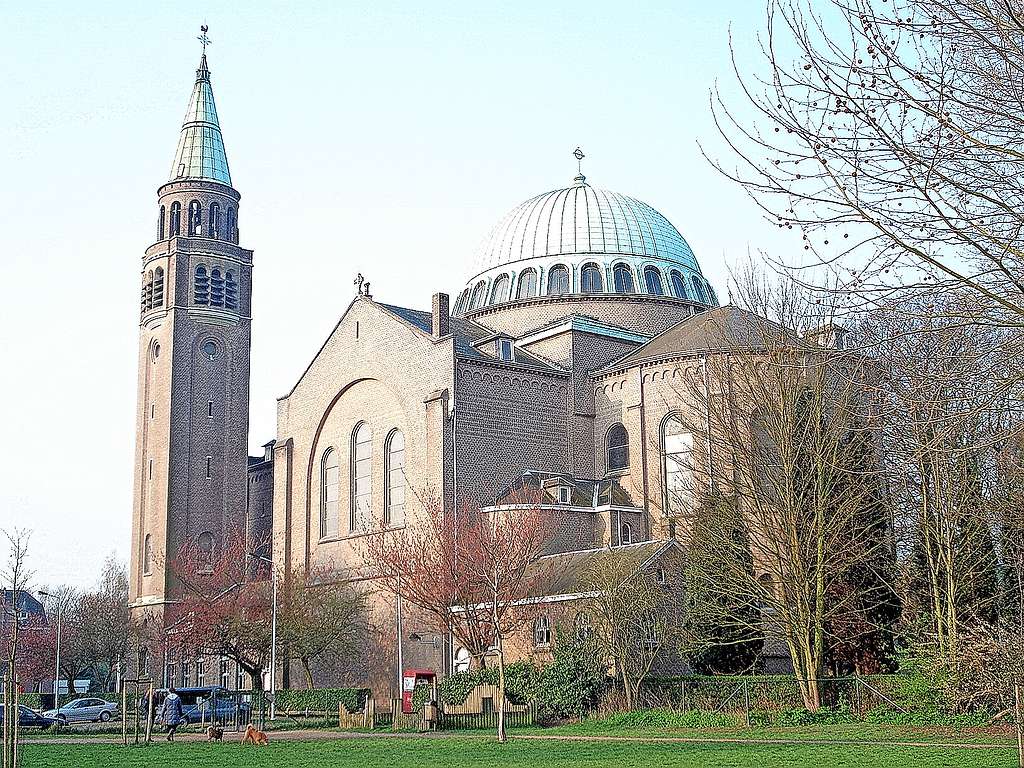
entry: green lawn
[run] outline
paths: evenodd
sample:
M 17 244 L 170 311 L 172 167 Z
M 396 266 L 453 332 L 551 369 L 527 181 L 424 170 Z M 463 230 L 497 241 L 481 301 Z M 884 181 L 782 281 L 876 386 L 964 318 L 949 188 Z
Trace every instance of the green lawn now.
M 147 747 L 126 747 L 98 744 L 36 744 L 24 746 L 24 768 L 110 768 L 115 765 L 136 768 L 174 768 L 199 765 L 214 768 L 318 768 L 330 766 L 357 766 L 361 768 L 402 768 L 406 766 L 449 768 L 578 767 L 585 768 L 634 768 L 687 767 L 770 768 L 774 766 L 821 768 L 839 767 L 934 768 L 1009 768 L 1018 765 L 1014 749 L 958 749 L 943 747 L 734 744 L 633 743 L 590 741 L 516 740 L 502 747 L 489 738 L 400 738 L 374 737 L 333 741 L 299 742 L 276 741 L 265 748 L 244 747 L 236 743 L 210 744 L 202 742 L 151 745 Z

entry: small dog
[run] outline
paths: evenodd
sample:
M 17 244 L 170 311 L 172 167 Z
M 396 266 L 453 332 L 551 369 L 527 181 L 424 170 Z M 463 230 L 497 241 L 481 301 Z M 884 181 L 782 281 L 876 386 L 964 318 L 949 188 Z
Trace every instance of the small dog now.
M 215 741 L 219 742 L 222 741 L 224 731 L 223 727 L 212 725 L 207 728 L 206 734 L 207 732 L 208 741 Z
M 241 740 L 242 744 L 251 743 L 249 744 L 267 746 L 269 741 L 267 734 L 255 728 L 252 724 L 248 724 Z

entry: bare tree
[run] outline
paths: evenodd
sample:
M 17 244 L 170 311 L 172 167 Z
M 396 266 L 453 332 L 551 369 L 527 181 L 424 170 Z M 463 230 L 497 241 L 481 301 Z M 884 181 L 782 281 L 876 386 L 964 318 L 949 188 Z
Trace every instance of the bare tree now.
M 2 600 L 4 637 L 6 644 L 6 667 L 3 672 L 3 702 L 6 713 L 18 712 L 18 689 L 17 668 L 21 628 L 23 623 L 19 607 L 19 595 L 26 591 L 32 577 L 27 561 L 30 532 L 23 528 L 3 532 L 8 544 L 6 560 L 0 573 L 0 581 L 4 589 L 10 589 L 11 601 Z M 3 717 L 3 768 L 17 768 L 20 759 L 18 715 Z
M 1024 133 L 1024 17 L 1017 3 L 985 0 L 767 0 L 767 27 L 761 41 L 766 66 L 762 72 L 744 72 L 733 57 L 745 104 L 730 104 L 717 89 L 712 95 L 712 109 L 733 160 L 713 160 L 721 171 L 741 184 L 779 227 L 801 234 L 804 251 L 813 258 L 798 265 L 824 267 L 831 285 L 863 295 L 882 296 L 904 284 L 970 286 L 976 299 L 1013 325 L 1024 320 L 1024 240 L 1024 150 L 1019 139 Z
M 690 624 L 686 619 L 683 575 L 678 558 L 661 571 L 666 577 L 660 581 L 653 563 L 648 562 L 650 552 L 634 548 L 608 549 L 591 559 L 580 579 L 582 591 L 589 595 L 584 601 L 582 611 L 595 646 L 608 662 L 621 682 L 627 708 L 633 710 L 637 708 L 640 689 L 658 659 L 677 656 L 695 646 L 697 639 L 689 635 Z
M 279 616 L 279 642 L 288 648 L 289 654 L 299 659 L 304 671 L 308 688 L 315 688 L 311 664 L 324 657 L 341 658 L 354 654 L 360 647 L 360 632 L 365 626 L 365 598 L 351 584 L 338 582 L 325 571 L 316 571 L 309 573 L 296 569 L 286 581 L 287 586 Z

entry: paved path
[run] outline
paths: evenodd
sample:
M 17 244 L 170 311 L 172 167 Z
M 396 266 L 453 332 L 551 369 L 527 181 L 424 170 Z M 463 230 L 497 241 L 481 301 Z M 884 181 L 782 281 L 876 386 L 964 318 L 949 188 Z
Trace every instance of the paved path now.
M 635 743 L 744 744 L 839 746 L 939 748 L 954 749 L 1016 749 L 1016 744 L 1006 743 L 938 741 L 881 741 L 837 739 L 754 738 L 730 737 L 634 736 L 569 735 L 565 734 L 528 734 L 510 733 L 510 739 L 549 741 L 573 741 L 588 742 L 597 741 Z M 489 733 L 430 732 L 426 733 L 377 731 L 373 732 L 356 732 L 313 730 L 281 730 L 268 732 L 272 741 L 307 741 L 375 738 L 490 739 L 494 736 Z M 85 737 L 68 735 L 64 736 L 24 738 L 22 744 L 121 744 L 120 736 Z M 206 741 L 205 733 L 189 732 L 178 734 L 176 742 Z M 225 732 L 224 741 L 239 741 L 242 733 Z M 154 742 L 164 742 L 165 736 L 161 733 L 154 733 Z

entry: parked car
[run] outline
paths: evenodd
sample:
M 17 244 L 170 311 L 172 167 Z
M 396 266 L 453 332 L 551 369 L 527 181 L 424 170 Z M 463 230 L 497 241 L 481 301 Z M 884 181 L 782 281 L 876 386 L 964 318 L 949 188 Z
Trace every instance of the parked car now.
M 55 720 L 37 712 L 24 705 L 18 705 L 18 715 L 19 727 L 39 727 L 44 730 L 48 729 L 55 721 Z M 4 706 L 0 703 L 0 723 L 2 723 L 4 716 Z
M 207 686 L 209 687 L 176 688 L 176 693 L 182 698 L 182 715 L 184 724 L 207 722 L 248 722 L 252 706 L 247 702 L 239 700 L 239 695 L 219 686 Z M 154 719 L 160 723 L 162 704 L 167 695 L 167 689 L 154 690 Z
M 46 711 L 43 715 L 54 720 L 63 725 L 73 722 L 106 722 L 119 715 L 117 702 L 110 702 L 97 698 L 80 698 L 67 703 L 60 708 Z

